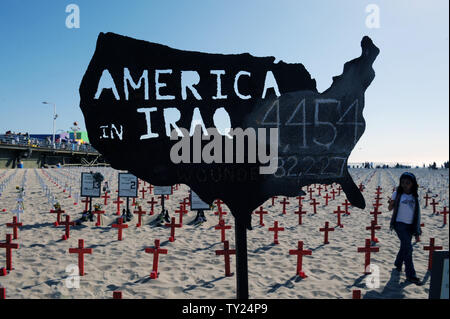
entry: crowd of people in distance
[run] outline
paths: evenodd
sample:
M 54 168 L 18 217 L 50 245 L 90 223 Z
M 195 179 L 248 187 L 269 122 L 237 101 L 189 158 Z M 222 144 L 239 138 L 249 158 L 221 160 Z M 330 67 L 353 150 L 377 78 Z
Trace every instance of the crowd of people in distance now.
M 45 138 L 30 137 L 29 133 L 16 133 L 9 130 L 4 135 L 0 135 L 0 144 L 19 145 L 23 146 L 27 146 L 35 148 L 52 148 L 61 150 L 80 151 L 93 152 L 97 152 L 89 143 L 81 144 L 76 141 L 73 141 L 69 139 L 65 139 L 57 137 L 55 140 L 55 145 L 53 145 L 52 139 L 49 135 Z

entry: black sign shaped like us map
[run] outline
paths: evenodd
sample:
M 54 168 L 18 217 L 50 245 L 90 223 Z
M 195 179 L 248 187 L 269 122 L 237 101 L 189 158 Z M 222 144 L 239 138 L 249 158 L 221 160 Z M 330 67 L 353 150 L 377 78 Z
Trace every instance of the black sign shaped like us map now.
M 208 204 L 219 197 L 228 205 L 235 218 L 239 218 L 250 230 L 251 212 L 273 195 L 298 196 L 303 186 L 318 183 L 324 184 L 339 183 L 353 206 L 365 208 L 365 200 L 347 170 L 347 159 L 366 128 L 362 114 L 365 91 L 375 77 L 372 65 L 379 51 L 368 36 L 361 40 L 362 56 L 346 63 L 342 75 L 334 77 L 331 87 L 322 93 L 317 92 L 316 83 L 302 64 L 274 63 L 274 57 L 254 57 L 249 54 L 215 54 L 178 50 L 159 44 L 134 39 L 111 33 L 100 33 L 95 52 L 80 85 L 80 104 L 91 143 L 116 169 L 125 170 L 155 185 L 186 184 Z M 227 126 L 233 129 L 255 129 L 258 141 L 266 134 L 262 145 L 268 147 L 278 145 L 274 170 L 269 174 L 262 174 L 260 169 L 269 165 L 256 155 L 256 162 L 218 162 L 206 163 L 203 159 L 198 163 L 188 162 L 174 163 L 170 156 L 172 147 L 181 140 L 168 137 L 176 127 L 182 132 L 199 133 L 202 129 Z M 277 144 L 270 140 L 270 129 L 278 128 Z M 201 143 L 202 151 L 210 141 L 204 139 Z M 189 138 L 193 149 L 195 134 Z M 257 130 L 267 128 L 267 134 Z M 246 158 L 250 155 L 245 147 Z M 197 154 L 189 154 L 192 159 Z
M 366 128 L 362 114 L 365 91 L 375 76 L 372 64 L 380 51 L 367 36 L 361 40 L 362 56 L 346 63 L 342 75 L 334 77 L 331 87 L 321 94 L 317 91 L 315 82 L 302 64 L 274 63 L 274 57 L 254 57 L 249 54 L 226 55 L 184 51 L 111 33 L 101 33 L 98 38 L 96 49 L 80 86 L 80 104 L 91 143 L 110 163 L 113 168 L 125 170 L 154 185 L 165 186 L 181 183 L 187 184 L 207 204 L 218 198 L 228 205 L 235 219 L 237 299 L 248 299 L 248 278 L 246 229 L 251 229 L 251 212 L 273 195 L 295 196 L 302 193 L 303 186 L 315 183 L 326 184 L 339 183 L 353 207 L 365 208 L 365 200 L 347 170 L 347 158 Z

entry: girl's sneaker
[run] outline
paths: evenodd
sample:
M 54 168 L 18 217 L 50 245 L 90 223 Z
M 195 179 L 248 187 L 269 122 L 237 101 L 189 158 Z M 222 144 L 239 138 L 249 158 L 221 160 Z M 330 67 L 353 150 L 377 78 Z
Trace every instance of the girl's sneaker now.
M 414 276 L 415 277 L 407 277 L 407 281 L 408 281 L 417 285 L 420 285 L 421 283 L 420 279 Z

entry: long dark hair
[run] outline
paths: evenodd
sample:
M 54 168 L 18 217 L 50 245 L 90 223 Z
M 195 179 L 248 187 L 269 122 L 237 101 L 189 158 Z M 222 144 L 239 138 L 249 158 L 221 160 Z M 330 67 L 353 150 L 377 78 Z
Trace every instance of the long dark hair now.
M 402 174 L 400 178 L 399 185 L 397 188 L 397 193 L 399 196 L 405 192 L 401 186 L 401 180 L 404 179 L 408 179 L 412 182 L 413 186 L 412 185 L 411 193 L 414 197 L 418 198 L 418 187 L 419 187 L 415 176 L 412 173 L 406 172 Z

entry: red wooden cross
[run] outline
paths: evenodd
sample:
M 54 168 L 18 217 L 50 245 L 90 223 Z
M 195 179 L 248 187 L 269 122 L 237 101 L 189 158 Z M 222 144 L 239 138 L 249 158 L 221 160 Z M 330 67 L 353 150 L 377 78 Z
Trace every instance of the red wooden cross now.
M 220 220 L 218 225 L 214 227 L 214 229 L 219 230 L 221 230 L 221 242 L 224 242 L 226 240 L 225 237 L 225 232 L 227 229 L 231 229 L 231 226 L 229 225 L 225 225 L 225 221 L 223 220 L 224 219 Z
M 2 287 L 0 289 L 0 300 L 2 300 L 6 299 L 6 288 Z
M 79 274 L 80 276 L 84 276 L 84 254 L 92 254 L 92 248 L 84 248 L 84 241 L 83 239 L 79 239 L 78 242 L 78 248 L 69 248 L 69 253 L 77 253 L 78 255 L 78 260 Z
M 104 198 L 104 205 L 107 205 L 107 201 L 110 197 L 111 198 L 108 194 L 107 190 L 102 197 L 101 195 L 102 198 Z
M 371 232 L 371 241 L 377 243 L 380 241 L 375 237 L 375 230 L 377 230 L 381 229 L 381 226 L 377 226 L 377 224 L 376 220 L 372 220 L 371 222 L 371 226 L 366 227 L 366 230 L 370 230 Z
M 326 195 L 324 197 L 326 201 L 325 206 L 328 206 L 328 202 L 331 197 L 327 192 Z
M 341 211 L 340 206 L 338 206 L 338 210 L 333 212 L 333 213 L 337 214 L 337 226 L 341 228 L 343 228 L 343 225 L 341 223 L 341 214 L 345 212 L 343 211 Z
M 318 192 L 318 196 L 321 196 L 321 190 L 323 189 L 321 185 L 319 185 L 318 189 L 317 187 Z
M 332 194 L 332 200 L 335 200 L 335 196 L 337 192 L 333 189 L 332 190 L 330 193 Z
M 361 299 L 361 290 L 353 290 L 352 293 L 352 299 Z
M 6 237 L 6 242 L 4 243 L 0 243 L 0 248 L 5 248 L 6 250 L 6 269 L 9 270 L 13 270 L 12 265 L 12 249 L 17 249 L 19 248 L 19 244 L 12 243 L 12 236 L 11 234 L 7 234 Z
M 425 201 L 426 199 L 425 207 L 429 206 L 428 205 L 428 200 L 432 197 L 430 196 L 429 195 L 427 191 L 425 198 L 424 196 Z
M 184 205 L 190 206 L 190 201 L 189 197 L 185 197 L 183 200 Z
M 142 194 L 142 199 L 145 199 L 145 193 L 148 191 L 144 188 L 142 188 L 139 192 L 143 193 Z
M 121 217 L 119 218 L 118 219 L 118 224 L 111 224 L 112 228 L 117 228 L 118 230 L 118 240 L 121 241 L 122 239 L 122 233 L 123 229 L 128 228 L 128 226 L 127 224 L 123 224 L 123 218 Z
M 105 215 L 105 211 L 95 210 L 93 211 L 92 212 L 92 213 L 97 215 L 97 221 L 95 225 L 98 227 L 99 225 L 100 227 L 102 223 L 101 222 L 101 217 L 104 213 Z
M 155 280 L 158 276 L 158 270 L 159 254 L 167 254 L 168 250 L 166 249 L 161 249 L 160 246 L 160 240 L 156 238 L 155 243 L 155 248 L 145 248 L 145 252 L 148 253 L 152 253 L 153 255 L 153 266 L 152 271 L 150 274 L 150 278 Z
M 342 189 L 341 185 L 339 185 L 338 190 L 338 194 L 336 195 L 340 196 Z
M 436 205 L 438 205 L 438 201 L 437 203 L 434 198 L 433 198 L 431 203 L 429 204 L 433 206 L 433 214 L 436 214 Z
M 427 271 L 432 269 L 432 259 L 433 251 L 437 250 L 441 250 L 444 248 L 441 246 L 435 246 L 435 238 L 430 238 L 430 242 L 429 246 L 424 246 L 424 250 L 429 250 L 428 267 Z
M 138 210 L 133 211 L 135 212 L 133 213 L 138 215 L 138 224 L 137 222 L 136 227 L 140 227 L 142 223 L 142 215 L 145 215 L 146 213 L 146 211 L 143 211 L 141 205 L 140 207 L 139 205 Z
M 223 215 L 227 215 L 227 212 L 223 211 L 220 209 L 218 211 L 214 212 L 214 215 L 219 216 L 219 221 L 223 219 L 222 216 Z
M 313 251 L 309 250 L 303 250 L 303 241 L 298 241 L 298 248 L 295 250 L 289 250 L 289 255 L 297 255 L 297 267 L 296 274 L 302 278 L 306 278 L 308 276 L 303 272 L 302 267 L 302 263 L 303 255 L 311 255 Z
M 359 189 L 362 193 L 364 189 L 364 186 L 361 182 L 359 185 Z
M 120 291 L 114 291 L 113 294 L 113 299 L 122 299 L 122 292 Z
M 378 195 L 380 194 L 377 194 L 377 196 L 375 198 L 376 201 L 378 202 L 383 198 Z
M 312 193 L 314 193 L 314 190 L 311 188 L 309 188 L 307 192 L 308 192 L 310 196 L 310 200 L 314 199 L 312 197 Z
M 382 189 L 379 185 L 376 190 L 376 194 L 378 195 L 382 194 L 381 189 Z
M 448 215 L 449 211 L 447 211 L 447 206 L 445 206 L 443 211 L 440 212 L 441 215 L 444 215 L 444 218 L 443 225 L 446 225 L 447 223 L 447 213 Z
M 298 205 L 300 206 L 298 207 L 302 206 L 302 201 L 304 198 L 304 196 L 297 196 L 296 199 L 298 199 L 299 203 Z
M 181 204 L 180 207 L 180 209 L 173 211 L 177 214 L 179 214 L 179 220 L 180 228 L 183 224 L 183 215 L 186 214 L 187 214 L 187 210 L 185 209 L 183 204 Z
M 275 221 L 274 223 L 274 227 L 269 228 L 268 230 L 274 232 L 274 244 L 279 244 L 278 237 L 278 232 L 280 231 L 284 231 L 284 227 L 278 227 L 278 221 Z
M 378 215 L 382 214 L 376 207 L 375 210 L 369 213 L 372 215 L 374 215 L 374 219 L 373 220 L 375 223 L 375 225 L 378 225 L 377 218 Z
M 84 211 L 85 213 L 88 209 L 88 205 L 90 201 L 90 198 L 88 197 L 86 197 L 82 200 L 80 201 L 83 203 L 85 203 L 85 207 Z
M 50 213 L 56 213 L 57 215 L 57 221 L 53 224 L 56 226 L 58 226 L 60 222 L 60 218 L 61 214 L 63 214 L 66 212 L 63 210 L 57 209 L 59 210 L 50 210 Z
M 13 229 L 13 239 L 18 239 L 18 234 L 17 229 L 22 226 L 22 223 L 18 223 L 17 220 L 17 216 L 13 216 L 13 222 L 11 223 L 7 223 L 6 226 L 8 227 L 12 227 Z
M 116 201 L 113 201 L 114 204 L 117 204 L 117 208 L 116 215 L 120 215 L 121 213 L 120 211 L 120 207 L 123 202 L 122 199 L 121 201 L 119 196 L 118 196 Z
M 382 207 L 382 203 L 380 203 L 377 199 L 376 203 L 373 204 L 374 207 L 377 212 L 378 210 L 378 209 L 381 205 Z
M 288 202 L 286 197 L 283 199 L 284 200 L 279 202 L 283 205 L 283 209 L 282 213 L 285 214 L 286 214 L 286 210 L 284 209 L 286 209 L 286 205 L 290 203 L 291 202 Z
M 334 228 L 329 228 L 329 222 L 327 221 L 325 222 L 325 226 L 324 228 L 320 228 L 319 231 L 324 232 L 324 244 L 329 244 L 328 237 L 328 232 L 330 231 L 334 231 Z
M 230 255 L 235 254 L 236 254 L 236 250 L 234 249 L 229 249 L 229 243 L 228 241 L 224 241 L 224 249 L 222 250 L 217 250 L 215 251 L 216 255 L 224 255 L 225 259 L 225 276 L 227 277 L 232 276 L 232 274 L 230 270 Z
M 364 252 L 365 254 L 365 263 L 364 270 L 365 268 L 364 274 L 368 274 L 372 273 L 366 268 L 370 265 L 370 258 L 371 252 L 377 252 L 379 251 L 379 247 L 371 247 L 371 241 L 370 239 L 366 239 L 365 242 L 365 247 L 359 247 L 357 248 L 357 252 Z
M 148 191 L 150 195 L 151 194 L 154 187 L 152 187 L 154 186 L 150 184 L 148 187 Z
M 271 198 L 272 202 L 272 206 L 274 206 L 274 200 L 278 198 L 278 196 L 272 196 Z
M 302 225 L 302 215 L 307 213 L 307 212 L 302 210 L 302 207 L 304 206 L 300 205 L 298 209 L 295 213 L 296 214 L 299 216 L 299 225 Z
M 182 224 L 176 224 L 175 221 L 175 217 L 172 217 L 171 219 L 171 223 L 166 223 L 165 226 L 171 228 L 171 231 L 169 239 L 170 242 L 174 242 L 175 240 L 175 228 L 181 228 L 182 226 Z
M 70 216 L 68 215 L 66 215 L 66 219 L 65 222 L 60 222 L 60 224 L 65 226 L 65 235 L 62 236 L 62 239 L 65 240 L 69 239 L 70 237 L 70 226 L 75 226 L 76 223 L 73 220 L 71 223 L 70 218 Z
M 348 211 L 348 207 L 352 205 L 347 201 L 349 200 L 345 199 L 345 202 L 341 204 L 345 206 L 345 213 L 346 215 L 350 215 L 350 212 Z
M 259 215 L 259 225 L 261 226 L 265 226 L 263 222 L 263 215 L 268 214 L 268 212 L 263 210 L 263 206 L 260 206 L 260 207 L 259 211 L 255 211 L 254 214 Z
M 310 205 L 314 206 L 314 214 L 318 213 L 317 212 L 316 206 L 320 204 L 319 201 L 318 203 L 314 197 L 312 200 L 312 204 L 311 202 Z
M 147 201 L 148 204 L 151 204 L 151 208 L 149 214 L 150 216 L 154 214 L 154 204 L 158 203 L 157 200 L 156 202 L 152 196 L 151 201 Z
M 221 204 L 225 203 L 219 199 L 216 199 L 214 202 L 218 208 L 219 211 L 221 211 L 222 207 L 221 208 Z

